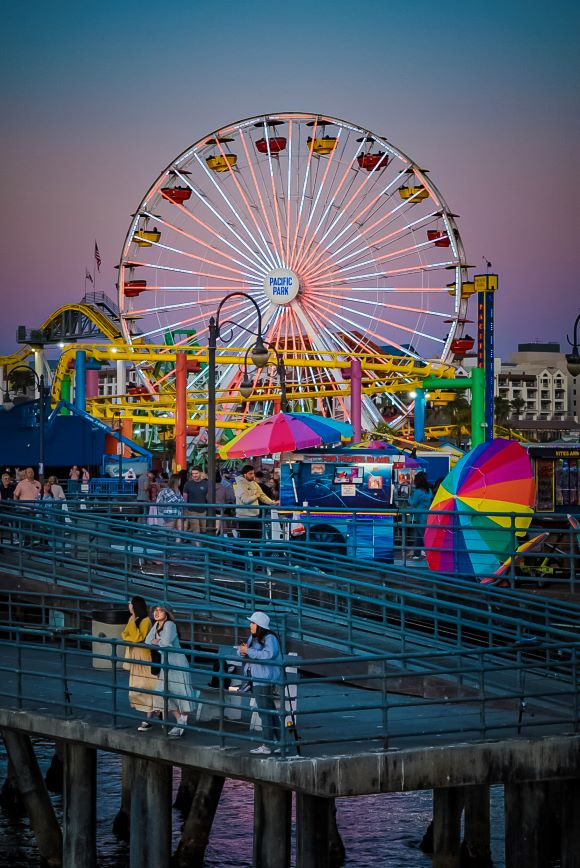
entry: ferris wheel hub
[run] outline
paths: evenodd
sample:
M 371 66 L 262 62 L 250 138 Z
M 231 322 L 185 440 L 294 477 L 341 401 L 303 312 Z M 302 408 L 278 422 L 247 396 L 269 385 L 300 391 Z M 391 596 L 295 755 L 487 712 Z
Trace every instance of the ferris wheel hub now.
M 264 291 L 267 297 L 272 303 L 280 305 L 286 305 L 293 301 L 300 289 L 300 282 L 296 273 L 289 269 L 283 268 L 279 268 L 271 271 L 266 274 L 263 281 Z

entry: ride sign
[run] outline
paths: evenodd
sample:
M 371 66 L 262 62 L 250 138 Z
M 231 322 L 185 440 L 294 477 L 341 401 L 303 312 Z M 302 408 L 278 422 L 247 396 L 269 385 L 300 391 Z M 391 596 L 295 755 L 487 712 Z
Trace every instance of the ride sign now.
M 270 301 L 279 305 L 285 305 L 291 302 L 298 294 L 300 287 L 299 279 L 295 273 L 289 269 L 280 268 L 270 271 L 264 278 L 263 284 L 266 295 Z

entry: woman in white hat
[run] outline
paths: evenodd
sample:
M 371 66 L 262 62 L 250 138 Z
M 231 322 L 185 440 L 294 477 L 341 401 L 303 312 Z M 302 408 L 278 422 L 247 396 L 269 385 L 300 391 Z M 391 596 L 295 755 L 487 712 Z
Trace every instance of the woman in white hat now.
M 272 742 L 279 739 L 280 731 L 280 724 L 274 700 L 274 685 L 281 680 L 281 667 L 282 657 L 279 641 L 275 634 L 269 630 L 270 618 L 265 612 L 256 611 L 248 619 L 250 623 L 250 635 L 247 641 L 238 647 L 238 655 L 249 660 L 250 675 L 253 681 L 253 693 L 261 720 L 264 743 L 250 752 L 257 754 L 272 754 Z

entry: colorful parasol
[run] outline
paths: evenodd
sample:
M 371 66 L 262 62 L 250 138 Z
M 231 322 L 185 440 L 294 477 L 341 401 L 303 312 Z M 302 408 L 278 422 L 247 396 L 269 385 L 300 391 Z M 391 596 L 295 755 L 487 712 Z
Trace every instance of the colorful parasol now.
M 517 442 L 499 438 L 475 448 L 461 459 L 441 484 L 432 503 L 425 533 L 425 548 L 430 568 L 438 571 L 468 575 L 492 575 L 512 552 L 514 544 L 513 532 L 520 533 L 528 527 L 532 518 L 535 499 L 535 487 L 531 462 L 526 450 Z M 435 514 L 438 510 L 449 511 L 444 515 Z M 504 513 L 495 516 L 489 513 Z
M 245 458 L 282 452 L 304 449 L 324 444 L 336 443 L 345 438 L 352 438 L 353 430 L 350 424 L 310 413 L 279 413 L 255 424 L 218 450 L 222 459 Z

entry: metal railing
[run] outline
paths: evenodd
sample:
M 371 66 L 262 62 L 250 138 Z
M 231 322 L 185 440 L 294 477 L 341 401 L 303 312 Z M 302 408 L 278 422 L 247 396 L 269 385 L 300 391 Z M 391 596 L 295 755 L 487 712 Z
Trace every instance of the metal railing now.
M 270 744 L 283 755 L 325 753 L 448 743 L 469 740 L 578 732 L 578 655 L 580 643 L 564 638 L 565 630 L 533 635 L 533 620 L 513 619 L 509 632 L 505 615 L 506 641 L 486 647 L 465 644 L 444 650 L 420 647 L 386 654 L 377 636 L 374 650 L 351 652 L 286 657 L 279 667 L 278 687 L 279 707 L 271 715 L 280 724 L 279 740 Z M 113 637 L 99 637 L 91 627 L 93 599 L 86 596 L 69 596 L 11 591 L 1 593 L 2 623 L 0 630 L 0 707 L 53 717 L 81 719 L 97 727 L 134 728 L 144 716 L 130 708 L 128 673 L 121 668 L 127 643 Z M 247 749 L 264 741 L 261 731 L 252 728 L 251 694 L 230 690 L 232 678 L 240 686 L 249 680 L 242 670 L 231 671 L 238 658 L 232 647 L 247 634 L 247 621 L 228 607 L 188 607 L 174 607 L 188 664 L 185 668 L 161 662 L 159 679 L 150 690 L 139 687 L 139 692 L 154 696 L 164 709 L 163 721 L 151 721 L 160 733 L 175 723 L 169 712 L 173 701 L 184 696 L 171 692 L 170 671 L 184 669 L 191 681 L 191 710 L 184 728 L 196 744 Z M 308 638 L 312 627 L 291 622 L 296 613 L 290 610 L 278 622 L 283 647 L 299 632 Z M 203 638 L 207 630 L 213 631 L 213 639 Z

